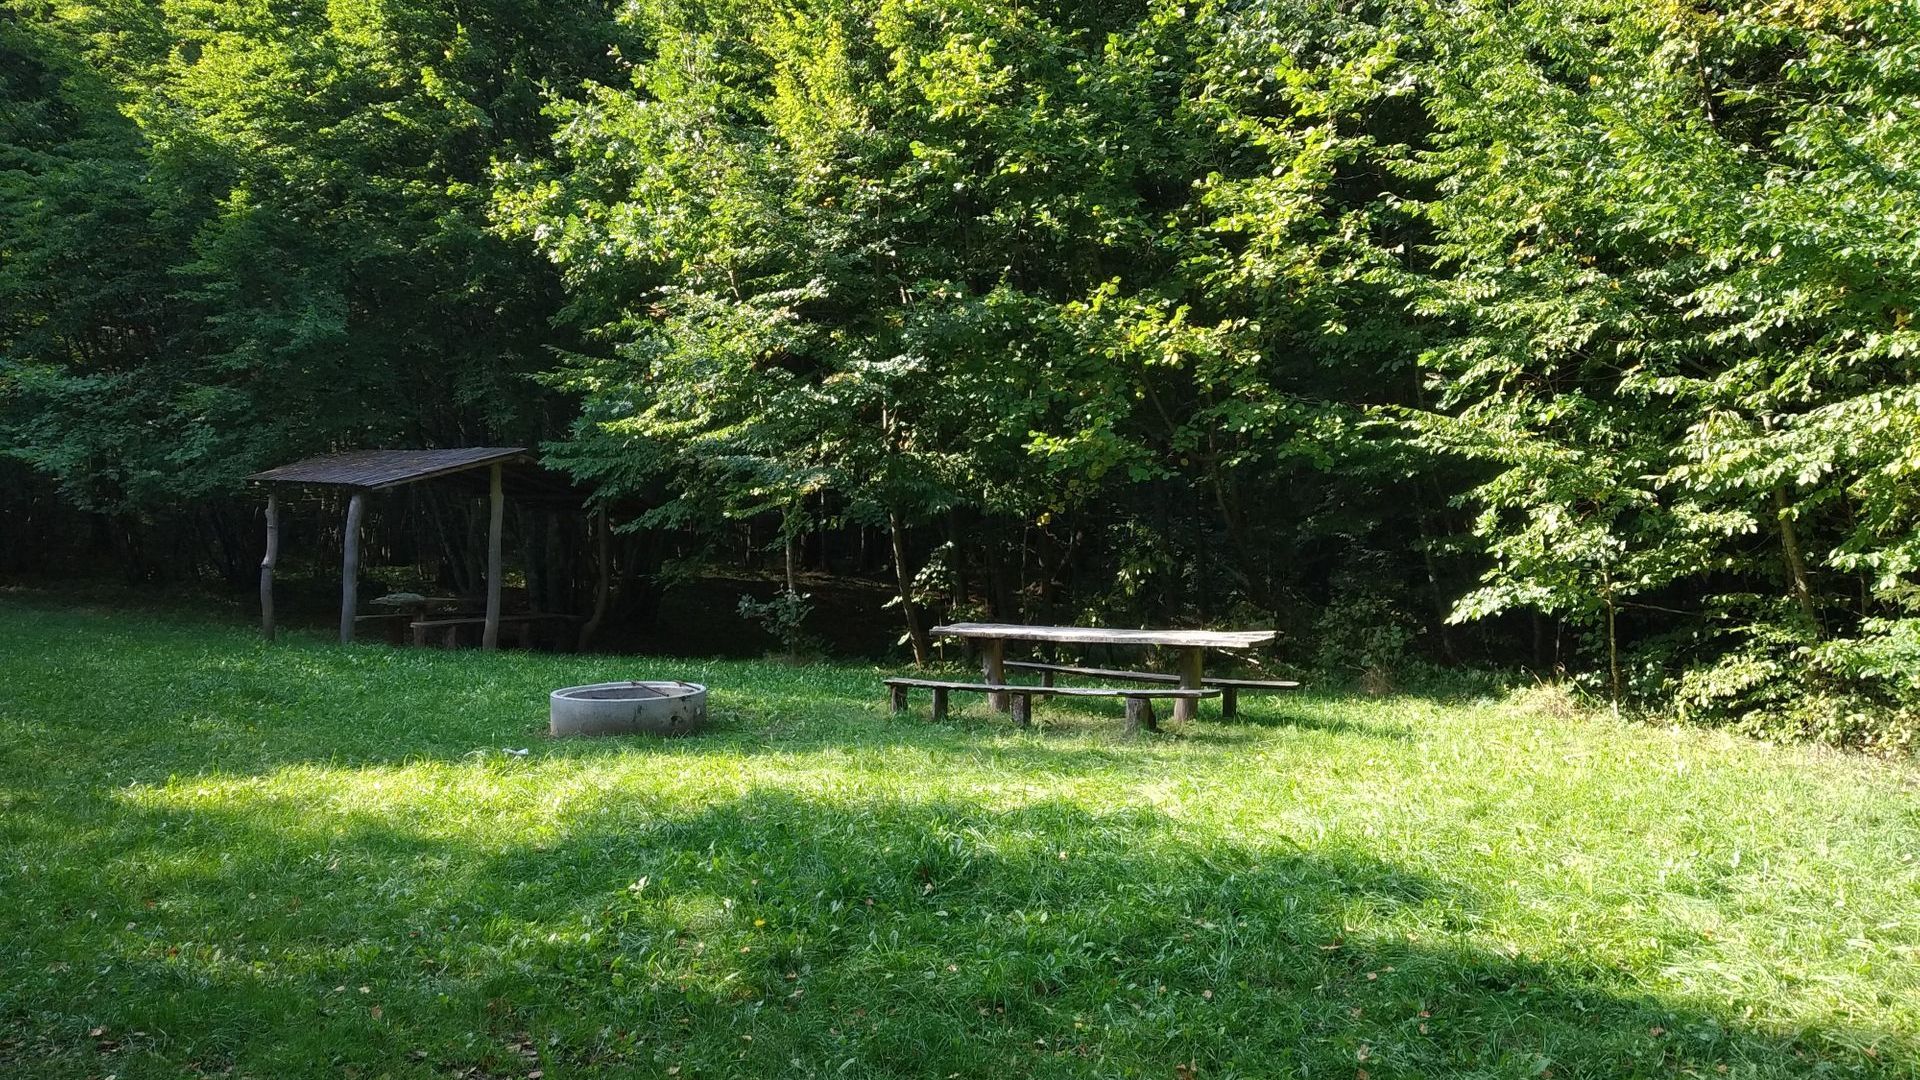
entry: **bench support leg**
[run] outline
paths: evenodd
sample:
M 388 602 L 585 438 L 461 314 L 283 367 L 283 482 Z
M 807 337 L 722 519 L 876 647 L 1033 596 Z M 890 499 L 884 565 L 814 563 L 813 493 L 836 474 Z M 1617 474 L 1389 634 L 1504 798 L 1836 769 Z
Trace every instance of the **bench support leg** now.
M 985 679 L 989 684 L 1004 685 L 1006 681 L 1004 667 L 1005 643 L 1003 639 L 989 638 L 980 641 Z M 987 694 L 991 709 L 1000 712 L 1006 712 L 1009 708 L 1009 695 L 995 692 Z
M 938 723 L 948 719 L 948 713 L 949 691 L 944 688 L 934 688 L 932 692 L 932 719 Z
M 1182 648 L 1180 660 L 1180 687 L 1190 689 L 1198 689 L 1202 687 L 1203 675 L 1204 649 L 1195 647 Z M 1173 708 L 1173 718 L 1180 722 L 1190 722 L 1197 718 L 1198 704 L 1196 699 L 1182 698 L 1175 701 Z
M 1128 735 L 1138 735 L 1142 730 L 1159 731 L 1154 713 L 1151 699 L 1144 697 L 1127 697 L 1125 703 L 1127 724 L 1126 731 Z
M 1231 719 L 1237 717 L 1237 688 L 1231 686 L 1221 687 L 1221 716 L 1225 719 Z
M 1011 709 L 1013 717 L 1019 727 L 1024 728 L 1031 727 L 1031 695 L 1023 693 L 1005 695 L 1011 702 Z
M 890 690 L 891 700 L 891 711 L 896 715 L 907 711 L 907 688 L 903 686 L 891 686 Z

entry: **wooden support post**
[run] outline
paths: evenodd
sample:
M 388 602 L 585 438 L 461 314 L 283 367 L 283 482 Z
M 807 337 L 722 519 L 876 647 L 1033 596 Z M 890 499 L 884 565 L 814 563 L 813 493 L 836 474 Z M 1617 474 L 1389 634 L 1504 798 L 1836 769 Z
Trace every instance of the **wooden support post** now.
M 933 721 L 942 722 L 948 719 L 949 691 L 945 688 L 935 688 L 931 691 L 933 696 L 932 715 Z
M 1189 646 L 1182 649 L 1180 660 L 1180 687 L 1190 689 L 1202 688 L 1203 678 L 1204 648 Z M 1175 701 L 1173 715 L 1176 721 L 1189 722 L 1197 718 L 1198 700 L 1193 698 L 1180 698 Z
M 342 645 L 353 642 L 357 609 L 357 580 L 360 560 L 359 537 L 364 509 L 364 493 L 355 491 L 350 498 L 346 519 L 343 544 L 342 595 L 339 635 Z
M 490 467 L 489 493 L 490 509 L 488 544 L 487 594 L 482 648 L 490 651 L 498 649 L 503 565 L 502 552 L 502 541 L 504 502 L 501 464 L 497 462 Z
M 1027 728 L 1031 726 L 1031 696 L 1026 693 L 1010 693 L 1003 696 L 1011 699 L 1011 711 L 1014 719 L 1020 728 Z
M 1237 688 L 1232 686 L 1222 686 L 1221 691 L 1221 715 L 1223 719 L 1231 719 L 1237 717 Z
M 1127 697 L 1125 701 L 1126 715 L 1126 734 L 1137 735 L 1143 730 L 1158 731 L 1157 721 L 1154 715 L 1151 698 L 1143 697 Z
M 994 685 L 1004 685 L 1006 681 L 1004 665 L 1005 649 L 1005 640 L 997 638 L 989 638 L 981 640 L 981 648 L 985 681 Z M 994 711 L 1005 712 L 1009 710 L 1009 694 L 991 691 L 988 695 L 989 705 Z
M 269 641 L 275 640 L 276 636 L 273 590 L 273 582 L 279 547 L 279 508 L 277 493 L 270 492 L 265 515 L 265 552 L 260 568 L 260 593 L 262 628 L 263 637 Z
M 907 711 L 908 705 L 908 688 L 903 685 L 890 685 L 891 711 L 896 715 Z

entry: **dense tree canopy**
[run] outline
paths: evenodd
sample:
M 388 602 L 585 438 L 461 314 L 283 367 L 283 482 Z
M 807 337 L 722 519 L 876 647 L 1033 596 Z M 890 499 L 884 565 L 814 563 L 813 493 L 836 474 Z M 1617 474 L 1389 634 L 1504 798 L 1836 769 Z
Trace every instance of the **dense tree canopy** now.
M 1688 716 L 1776 733 L 1894 744 L 1920 725 L 1920 10 L 1894 0 L 1667 5 L 1611 0 L 1000 2 L 996 0 L 642 0 L 618 6 L 380 0 L 299 6 L 262 0 L 113 4 L 7 2 L 0 28 L 0 423 L 6 454 L 83 509 L 114 516 L 230 496 L 247 470 L 324 447 L 541 439 L 633 536 L 716 537 L 751 519 L 779 542 L 844 528 L 884 535 L 909 641 L 924 654 L 925 608 L 1017 618 L 1272 623 L 1291 661 L 1344 675 L 1429 660 L 1561 668 L 1610 699 L 1673 703 Z

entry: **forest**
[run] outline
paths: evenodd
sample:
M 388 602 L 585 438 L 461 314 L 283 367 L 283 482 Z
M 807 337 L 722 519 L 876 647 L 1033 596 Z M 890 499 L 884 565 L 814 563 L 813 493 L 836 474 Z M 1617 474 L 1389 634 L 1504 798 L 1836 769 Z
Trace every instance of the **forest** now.
M 254 471 L 335 449 L 491 445 L 536 446 L 613 526 L 621 619 L 643 625 L 664 596 L 713 566 L 754 564 L 786 584 L 763 616 L 804 624 L 807 573 L 871 574 L 896 596 L 884 616 L 917 661 L 938 618 L 1276 627 L 1284 664 L 1331 681 L 1441 668 L 1517 670 L 1576 685 L 1595 700 L 1761 735 L 1900 751 L 1920 733 L 1920 5 L 1885 0 L 0 0 L 0 577 L 212 584 L 245 593 L 262 553 Z M 589 513 L 514 518 L 529 588 L 579 599 L 597 546 Z M 392 562 L 445 550 L 441 574 L 458 585 L 479 558 L 466 508 L 425 498 L 373 523 Z

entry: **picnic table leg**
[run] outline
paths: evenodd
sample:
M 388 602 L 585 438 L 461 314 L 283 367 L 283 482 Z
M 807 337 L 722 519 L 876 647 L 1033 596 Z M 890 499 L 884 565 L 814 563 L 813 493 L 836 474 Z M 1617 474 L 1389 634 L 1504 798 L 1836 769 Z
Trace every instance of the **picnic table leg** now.
M 1031 698 L 1029 694 L 1023 693 L 1004 695 L 1011 698 L 1011 706 L 1013 717 L 1019 726 L 1023 728 L 1031 727 Z
M 1204 649 L 1197 647 L 1187 647 L 1182 649 L 1180 661 L 1180 687 L 1190 689 L 1200 689 L 1203 684 Z M 1182 698 L 1175 701 L 1173 712 L 1174 720 L 1182 722 L 1191 722 L 1197 717 L 1198 703 L 1196 699 Z
M 932 693 L 933 698 L 932 707 L 932 719 L 937 722 L 942 722 L 948 719 L 948 711 L 949 691 L 944 688 L 933 688 Z
M 897 685 L 890 688 L 891 710 L 896 715 L 907 711 L 907 687 Z
M 1125 700 L 1127 721 L 1126 732 L 1130 736 L 1139 734 L 1142 730 L 1159 731 L 1153 710 L 1151 699 L 1144 697 L 1127 697 Z
M 1237 688 L 1232 686 L 1221 687 L 1221 716 L 1225 719 L 1231 719 L 1237 717 Z
M 981 639 L 984 678 L 987 682 L 994 685 L 1004 685 L 1006 681 L 1004 665 L 1005 649 L 1005 640 L 997 638 Z M 987 694 L 991 709 L 1000 712 L 1007 712 L 1009 708 L 1009 694 L 996 692 Z

